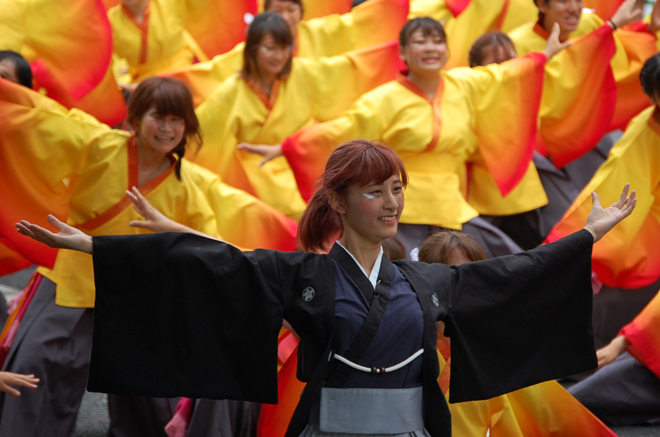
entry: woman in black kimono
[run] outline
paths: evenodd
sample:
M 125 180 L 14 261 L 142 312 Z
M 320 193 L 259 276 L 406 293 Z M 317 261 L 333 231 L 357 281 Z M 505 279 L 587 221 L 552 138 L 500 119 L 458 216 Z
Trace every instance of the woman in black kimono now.
M 439 365 L 436 353 L 437 320 L 445 323 L 455 370 L 451 374 L 450 395 L 453 402 L 486 399 L 536 383 L 597 367 L 591 327 L 590 246 L 635 208 L 635 193 L 628 197 L 628 185 L 615 205 L 603 210 L 594 194 L 594 206 L 585 229 L 557 242 L 531 251 L 455 267 L 403 261 L 392 263 L 382 255 L 381 241 L 394 235 L 403 206 L 407 174 L 400 159 L 388 147 L 364 141 L 351 141 L 335 150 L 299 226 L 299 247 L 306 252 L 287 253 L 268 250 L 243 252 L 230 245 L 187 233 L 175 233 L 93 238 L 50 217 L 58 235 L 26 222 L 16 224 L 20 232 L 55 247 L 93 253 L 96 285 L 94 346 L 88 387 L 90 391 L 269 402 L 277 402 L 277 336 L 284 317 L 300 336 L 297 377 L 307 383 L 286 436 L 322 436 L 336 433 L 447 437 L 451 434 L 450 414 L 437 382 Z M 157 218 L 147 226 L 162 230 Z M 163 229 L 186 230 L 172 223 Z

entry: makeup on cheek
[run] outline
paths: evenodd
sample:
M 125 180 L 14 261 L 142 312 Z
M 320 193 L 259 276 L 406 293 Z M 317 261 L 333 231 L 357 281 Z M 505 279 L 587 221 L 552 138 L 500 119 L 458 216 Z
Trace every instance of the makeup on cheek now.
M 368 200 L 375 199 L 376 196 L 366 193 L 362 193 L 363 196 Z

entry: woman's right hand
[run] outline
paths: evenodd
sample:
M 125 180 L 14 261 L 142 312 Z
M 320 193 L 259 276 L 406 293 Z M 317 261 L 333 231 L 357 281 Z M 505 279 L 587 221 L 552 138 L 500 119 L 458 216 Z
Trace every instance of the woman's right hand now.
M 572 45 L 572 41 L 567 41 L 562 43 L 559 39 L 560 32 L 560 28 L 558 23 L 554 23 L 551 33 L 547 41 L 546 46 L 543 52 L 549 60 L 555 55 L 567 47 Z
M 237 146 L 238 150 L 243 150 L 247 152 L 259 155 L 265 158 L 260 162 L 259 167 L 263 166 L 266 163 L 278 157 L 283 155 L 282 148 L 281 144 L 275 145 L 254 145 L 246 143 L 242 143 Z
M 49 215 L 47 221 L 59 231 L 57 234 L 24 220 L 16 224 L 18 232 L 35 240 L 54 248 L 75 250 L 90 254 L 92 254 L 93 250 L 92 237 L 75 228 L 60 221 L 52 215 Z
M 642 8 L 635 8 L 636 4 L 636 0 L 625 0 L 619 7 L 615 13 L 610 20 L 617 28 L 619 28 L 633 22 L 641 19 L 643 14 Z

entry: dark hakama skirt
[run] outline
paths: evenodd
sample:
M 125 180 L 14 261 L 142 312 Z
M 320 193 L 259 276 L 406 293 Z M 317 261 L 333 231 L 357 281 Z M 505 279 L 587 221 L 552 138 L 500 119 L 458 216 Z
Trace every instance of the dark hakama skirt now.
M 63 307 L 55 304 L 55 284 L 44 277 L 20 325 L 6 361 L 3 370 L 34 375 L 41 379 L 38 388 L 33 390 L 23 389 L 18 399 L 0 392 L 0 435 L 4 437 L 53 436 L 69 436 L 73 434 L 80 404 L 84 393 L 89 371 L 93 324 L 93 310 Z

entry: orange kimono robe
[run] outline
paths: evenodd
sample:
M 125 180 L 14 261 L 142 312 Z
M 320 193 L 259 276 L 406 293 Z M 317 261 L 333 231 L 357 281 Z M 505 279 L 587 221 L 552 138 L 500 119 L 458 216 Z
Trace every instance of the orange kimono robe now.
M 443 72 L 433 100 L 403 76 L 364 95 L 346 112 L 335 120 L 306 128 L 289 137 L 282 145 L 282 150 L 293 170 L 300 192 L 308 200 L 314 191 L 314 183 L 322 172 L 326 161 L 332 150 L 344 142 L 356 138 L 379 139 L 396 151 L 402 159 L 410 176 L 406 194 L 406 207 L 401 218 L 402 223 L 432 225 L 460 230 L 463 223 L 478 215 L 478 211 L 466 201 L 469 177 L 466 164 L 480 156 L 496 183 L 501 196 L 509 195 L 523 179 L 530 178 L 524 190 L 507 208 L 521 212 L 543 206 L 547 201 L 536 171 L 530 163 L 535 143 L 538 111 L 543 81 L 545 56 L 538 53 L 499 64 L 471 69 L 464 68 Z
M 639 114 L 630 124 L 624 135 L 611 150 L 609 157 L 601 166 L 591 180 L 575 200 L 562 219 L 548 235 L 546 242 L 554 241 L 575 230 L 582 228 L 591 209 L 591 191 L 598 194 L 603 205 L 609 205 L 617 201 L 625 183 L 631 183 L 631 190 L 636 190 L 638 200 L 635 212 L 618 225 L 593 246 L 592 268 L 602 282 L 606 285 L 619 288 L 638 288 L 652 284 L 660 277 L 660 257 L 657 250 L 657 237 L 660 233 L 660 209 L 657 201 L 660 184 L 660 126 L 654 117 L 656 107 L 650 107 Z
M 631 344 L 626 350 L 660 378 L 660 292 L 651 301 L 631 323 L 623 327 L 618 335 L 624 335 Z
M 639 75 L 644 62 L 650 57 L 657 53 L 656 42 L 656 36 L 647 31 L 643 22 L 637 22 L 613 32 L 617 49 L 611 62 L 611 66 L 617 86 L 617 97 L 614 117 L 611 124 L 611 130 L 618 129 L 624 129 L 628 122 L 642 110 L 651 104 L 647 96 L 643 93 L 639 80 Z M 537 23 L 523 26 L 513 31 L 509 35 L 515 44 L 518 55 L 523 55 L 531 51 L 542 50 L 550 34 Z M 577 30 L 570 35 L 572 39 L 589 34 L 604 25 L 603 20 L 593 13 L 583 12 Z M 584 108 L 584 112 L 589 112 L 593 108 Z
M 272 87 L 270 96 L 266 96 L 256 83 L 236 77 L 230 78 L 212 93 L 196 110 L 204 137 L 204 146 L 194 160 L 222 177 L 226 183 L 249 192 L 289 217 L 297 220 L 306 206 L 298 191 L 291 169 L 284 158 L 278 158 L 259 168 L 260 157 L 237 149 L 237 145 L 244 143 L 273 145 L 278 144 L 299 129 L 318 121 L 325 121 L 336 117 L 347 108 L 363 93 L 395 77 L 398 66 L 398 52 L 396 44 L 391 44 L 349 53 L 341 56 L 316 60 L 294 58 L 291 73 L 287 79 L 276 80 Z

